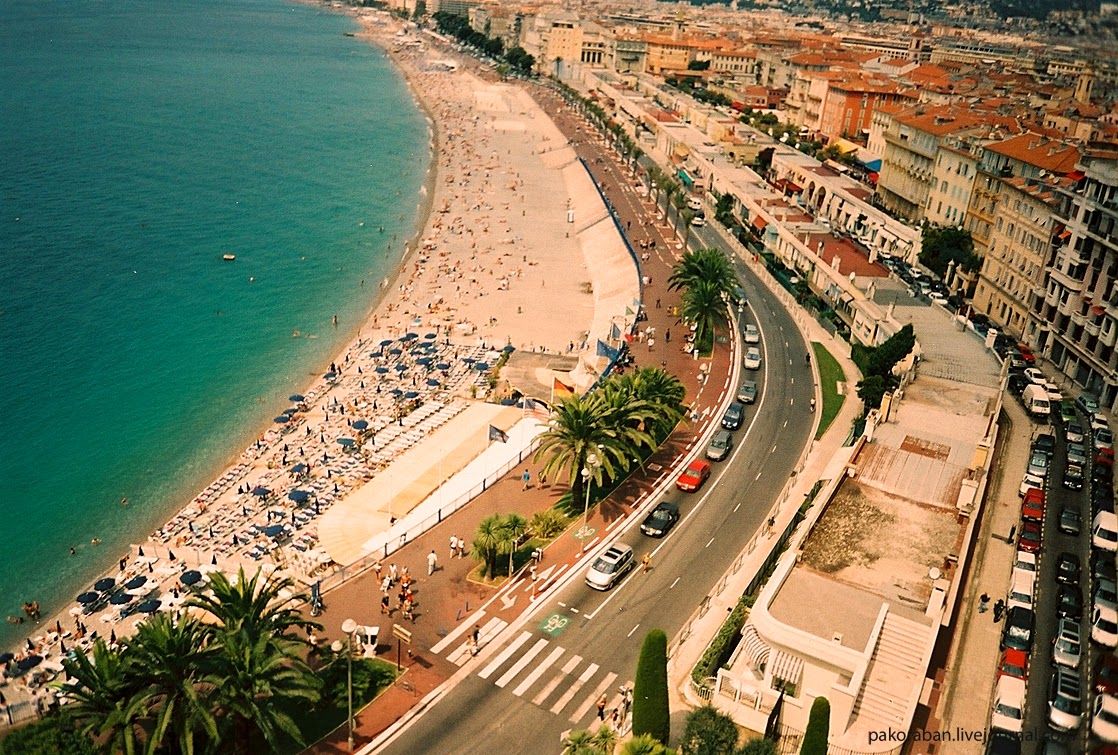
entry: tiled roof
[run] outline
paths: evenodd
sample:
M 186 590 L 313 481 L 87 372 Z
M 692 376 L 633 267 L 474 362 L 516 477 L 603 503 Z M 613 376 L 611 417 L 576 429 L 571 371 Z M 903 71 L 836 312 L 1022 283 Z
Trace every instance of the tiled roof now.
M 1081 156 L 1077 147 L 1057 141 L 1051 140 L 1033 133 L 1026 133 L 986 146 L 989 151 L 1009 157 L 1053 173 L 1064 174 L 1074 170 Z

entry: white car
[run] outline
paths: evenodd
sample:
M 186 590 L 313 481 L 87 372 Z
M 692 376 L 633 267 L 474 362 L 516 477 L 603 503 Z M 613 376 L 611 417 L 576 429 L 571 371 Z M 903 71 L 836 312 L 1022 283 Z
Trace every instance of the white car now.
M 1023 497 L 1029 488 L 1036 488 L 1041 490 L 1045 490 L 1045 478 L 1037 475 L 1026 472 L 1019 489 L 1019 497 Z
M 1032 571 L 1019 570 L 1015 569 L 1012 574 L 1010 586 L 1007 597 L 1007 608 L 1011 608 L 1019 606 L 1032 610 L 1033 606 L 1033 599 L 1036 573 Z
M 1078 621 L 1068 618 L 1063 618 L 1059 620 L 1055 638 L 1053 642 L 1053 661 L 1056 665 L 1074 669 L 1078 668 L 1082 655 L 1081 633 Z
M 760 369 L 762 362 L 760 351 L 755 347 L 751 347 L 747 349 L 743 362 L 746 369 L 755 370 Z
M 1026 379 L 1030 382 L 1037 385 L 1044 386 L 1047 381 L 1043 373 L 1038 369 L 1034 367 L 1026 368 L 1023 373 Z
M 760 336 L 758 328 L 751 324 L 746 324 L 744 328 L 744 339 L 747 344 L 756 344 L 760 342 Z
M 1103 414 L 1095 412 L 1097 413 L 1092 414 L 1090 418 L 1090 426 L 1092 433 L 1104 429 L 1109 429 L 1108 420 Z
M 1091 733 L 1101 741 L 1108 744 L 1118 744 L 1118 697 L 1108 694 L 1098 694 L 1095 699 L 1091 725 Z
M 1057 668 L 1051 677 L 1048 700 L 1048 719 L 1050 727 L 1059 732 L 1069 732 L 1078 728 L 1082 719 L 1082 691 L 1078 672 L 1065 668 Z
M 991 718 L 991 729 L 998 729 L 1015 733 L 1021 733 L 1023 726 L 1023 711 L 1025 699 L 1026 687 L 1024 680 L 1010 676 L 1002 676 L 998 681 L 996 689 L 993 712 Z
M 1115 648 L 1118 644 L 1118 612 L 1102 605 L 1095 605 L 1092 612 L 1091 625 L 1091 640 L 1107 648 Z

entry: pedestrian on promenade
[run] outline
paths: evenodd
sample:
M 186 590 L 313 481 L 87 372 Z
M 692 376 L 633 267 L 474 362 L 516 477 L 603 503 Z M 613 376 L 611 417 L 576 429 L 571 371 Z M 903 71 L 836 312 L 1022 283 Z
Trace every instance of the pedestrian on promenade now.
M 374 563 L 373 570 L 377 579 L 378 583 L 381 579 L 382 565 L 379 560 Z
M 537 580 L 537 568 L 535 564 L 536 563 L 532 563 L 529 570 L 531 581 L 534 582 Z
M 386 593 L 382 595 L 381 604 L 381 613 L 384 615 L 391 615 L 390 599 L 389 595 Z
M 391 588 L 392 582 L 390 576 L 386 575 L 383 579 L 381 583 L 381 590 L 386 596 Z
M 397 578 L 397 566 L 392 562 L 389 567 L 389 574 L 390 584 L 394 583 Z
M 404 601 L 403 608 L 403 615 L 405 619 L 413 623 L 415 622 L 415 618 L 413 605 L 411 601 Z
M 528 489 L 531 477 L 530 472 L 526 469 L 522 475 L 523 487 L 523 491 Z
M 437 557 L 436 553 L 433 548 L 428 555 L 427 559 L 428 565 L 428 576 L 432 576 L 435 571 L 437 566 Z
M 466 552 L 466 544 L 464 538 L 458 540 L 458 554 L 460 558 L 465 558 Z
M 993 619 L 995 623 L 1000 622 L 1005 609 L 1005 602 L 1001 599 L 999 599 L 995 602 L 993 612 L 994 614 Z
M 649 554 L 645 554 L 641 559 L 642 569 L 642 573 L 646 573 L 650 570 L 651 558 Z
M 473 642 L 475 648 L 479 647 L 480 641 L 480 626 L 475 624 L 475 625 L 471 633 L 471 638 Z
M 667 328 L 665 332 L 665 341 L 666 343 L 670 343 L 671 337 L 671 333 L 670 328 Z
M 604 722 L 605 718 L 605 708 L 607 704 L 607 698 L 604 693 L 598 700 L 596 705 L 597 709 L 597 713 L 599 720 Z
M 452 535 L 450 539 L 450 558 L 454 558 L 457 554 L 458 546 L 458 539 L 456 535 Z

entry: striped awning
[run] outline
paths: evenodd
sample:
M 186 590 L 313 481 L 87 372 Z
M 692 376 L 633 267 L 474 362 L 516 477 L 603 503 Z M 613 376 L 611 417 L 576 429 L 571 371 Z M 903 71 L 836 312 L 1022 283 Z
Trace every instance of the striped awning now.
M 778 679 L 790 685 L 798 685 L 803 671 L 803 661 L 800 657 L 781 651 L 777 651 L 772 667 L 772 676 L 774 680 Z
M 770 646 L 761 638 L 753 624 L 747 623 L 742 630 L 743 649 L 752 662 L 755 668 L 763 672 L 767 664 L 771 650 Z

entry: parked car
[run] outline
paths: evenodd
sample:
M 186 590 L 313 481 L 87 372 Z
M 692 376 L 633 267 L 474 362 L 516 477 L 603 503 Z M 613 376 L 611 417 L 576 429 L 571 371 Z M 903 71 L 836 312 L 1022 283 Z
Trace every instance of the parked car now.
M 733 446 L 733 437 L 732 433 L 726 430 L 720 430 L 715 432 L 705 452 L 706 458 L 713 461 L 721 461 L 727 458 Z
M 1095 412 L 1089 416 L 1090 429 L 1093 434 L 1101 430 L 1109 430 L 1108 420 L 1106 416 L 1100 412 Z
M 1061 508 L 1058 524 L 1059 531 L 1065 534 L 1076 536 L 1081 532 L 1081 518 L 1078 509 L 1070 505 L 1066 505 Z
M 1081 465 L 1086 464 L 1088 457 L 1088 451 L 1084 443 L 1077 442 L 1068 442 L 1066 449 L 1066 460 L 1070 463 L 1080 464 Z
M 1032 610 L 1023 608 L 1011 608 L 1006 613 L 1001 642 L 1001 649 L 1010 648 L 1031 652 L 1035 622 L 1035 615 Z
M 1028 656 L 1024 651 L 1010 648 L 1003 651 L 1000 660 L 998 670 L 998 677 L 1005 676 L 1010 676 L 1024 680 L 1028 679 Z
M 761 354 L 758 348 L 754 347 L 749 347 L 745 354 L 743 362 L 746 369 L 752 370 L 756 370 L 760 369 L 762 362 Z
M 746 344 L 756 344 L 760 342 L 760 336 L 758 328 L 754 325 L 750 324 L 746 324 L 744 328 L 744 339 Z
M 1059 410 L 1061 420 L 1064 424 L 1078 420 L 1078 415 L 1074 401 L 1070 399 L 1064 399 L 1060 401 Z
M 1091 733 L 1101 741 L 1108 744 L 1118 744 L 1118 698 L 1110 694 L 1101 694 L 1096 696 L 1093 709 L 1091 725 Z
M 1056 579 L 1060 584 L 1077 585 L 1080 583 L 1081 575 L 1081 562 L 1077 554 L 1065 551 L 1060 553 L 1057 558 L 1056 567 Z
M 1042 385 L 1047 381 L 1042 371 L 1034 367 L 1025 368 L 1023 375 L 1032 383 L 1038 385 Z
M 1023 497 L 1030 488 L 1044 490 L 1046 481 L 1045 478 L 1034 475 L 1026 472 L 1019 488 L 1019 496 Z
M 1092 596 L 1092 604 L 1105 607 L 1118 611 L 1118 584 L 1113 580 L 1105 578 L 1097 578 L 1095 582 L 1094 592 Z
M 1021 515 L 1024 520 L 1029 521 L 1042 522 L 1044 517 L 1045 511 L 1046 499 L 1045 492 L 1038 488 L 1034 487 L 1027 490 L 1022 500 Z
M 1016 557 L 1014 565 L 1014 570 L 1020 570 L 1032 572 L 1036 572 L 1037 568 L 1037 562 L 1035 554 L 1019 550 L 1016 553 Z
M 1031 446 L 1031 451 L 1040 451 L 1051 457 L 1055 451 L 1056 445 L 1055 437 L 1052 432 L 1042 432 L 1035 437 Z
M 680 475 L 677 480 L 677 487 L 681 490 L 687 492 L 694 492 L 700 489 L 705 482 L 709 478 L 711 471 L 711 466 L 708 462 L 701 460 L 694 460 L 688 466 Z
M 1049 465 L 1049 455 L 1042 451 L 1038 450 L 1031 453 L 1027 469 L 1028 473 L 1042 477 L 1047 477 Z
M 1003 676 L 997 682 L 990 725 L 991 729 L 998 729 L 1019 734 L 1022 730 L 1026 686 L 1024 680 L 1008 676 Z
M 1011 576 L 1011 581 L 1006 602 L 1008 608 L 1020 606 L 1032 609 L 1035 586 L 1035 572 L 1030 572 L 1014 570 Z
M 1084 394 L 1076 398 L 1075 403 L 1077 409 L 1078 409 L 1087 415 L 1092 415 L 1100 409 L 1097 401 L 1094 397 Z
M 1112 649 L 1118 646 L 1118 612 L 1112 609 L 1097 605 L 1092 609 L 1091 624 L 1091 640 L 1104 647 Z
M 1081 490 L 1084 482 L 1084 470 L 1083 465 L 1079 463 L 1069 462 L 1065 468 L 1062 485 L 1066 488 L 1072 490 Z
M 607 590 L 613 587 L 635 564 L 635 557 L 633 551 L 629 546 L 622 544 L 615 544 L 595 560 L 586 573 L 586 583 L 591 587 L 598 590 Z
M 1065 424 L 1065 440 L 1069 443 L 1081 443 L 1085 440 L 1084 427 L 1077 420 Z
M 1023 522 L 1020 531 L 1018 538 L 1018 549 L 1032 553 L 1037 553 L 1041 550 L 1042 544 L 1042 531 L 1040 525 L 1035 522 Z
M 1082 655 L 1082 637 L 1079 622 L 1071 619 L 1060 619 L 1057 626 L 1057 630 L 1053 640 L 1052 660 L 1054 664 L 1071 668 L 1078 668 Z
M 1064 584 L 1059 586 L 1057 593 L 1057 603 L 1056 612 L 1057 616 L 1064 618 L 1081 619 L 1083 612 L 1083 600 L 1082 593 L 1078 585 L 1070 585 Z
M 986 747 L 985 751 L 986 755 L 1019 755 L 1021 751 L 1021 739 L 1020 734 L 996 729 L 988 733 L 986 740 Z
M 1111 653 L 1102 653 L 1096 661 L 1092 678 L 1095 691 L 1100 694 L 1118 694 L 1118 657 Z
M 662 501 L 647 515 L 640 527 L 642 533 L 651 537 L 662 537 L 669 531 L 680 518 L 679 508 L 676 504 L 666 501 Z
M 727 430 L 737 430 L 741 426 L 744 415 L 744 407 L 740 402 L 734 401 L 728 407 L 721 420 L 721 426 Z
M 1113 581 L 1118 582 L 1118 578 L 1115 560 L 1115 556 L 1111 553 L 1095 549 L 1091 552 L 1092 563 L 1092 576 L 1095 580 L 1106 579 Z
M 1107 427 L 1096 430 L 1093 434 L 1093 443 L 1096 449 L 1108 448 L 1113 449 L 1114 438 L 1112 430 Z
M 743 381 L 738 388 L 737 400 L 744 404 L 750 404 L 755 403 L 758 393 L 758 386 L 756 382 L 752 381 Z
M 1050 727 L 1059 732 L 1068 732 L 1078 728 L 1082 718 L 1082 692 L 1079 675 L 1076 671 L 1065 668 L 1057 668 L 1053 673 L 1049 684 L 1048 703 L 1048 720 Z

